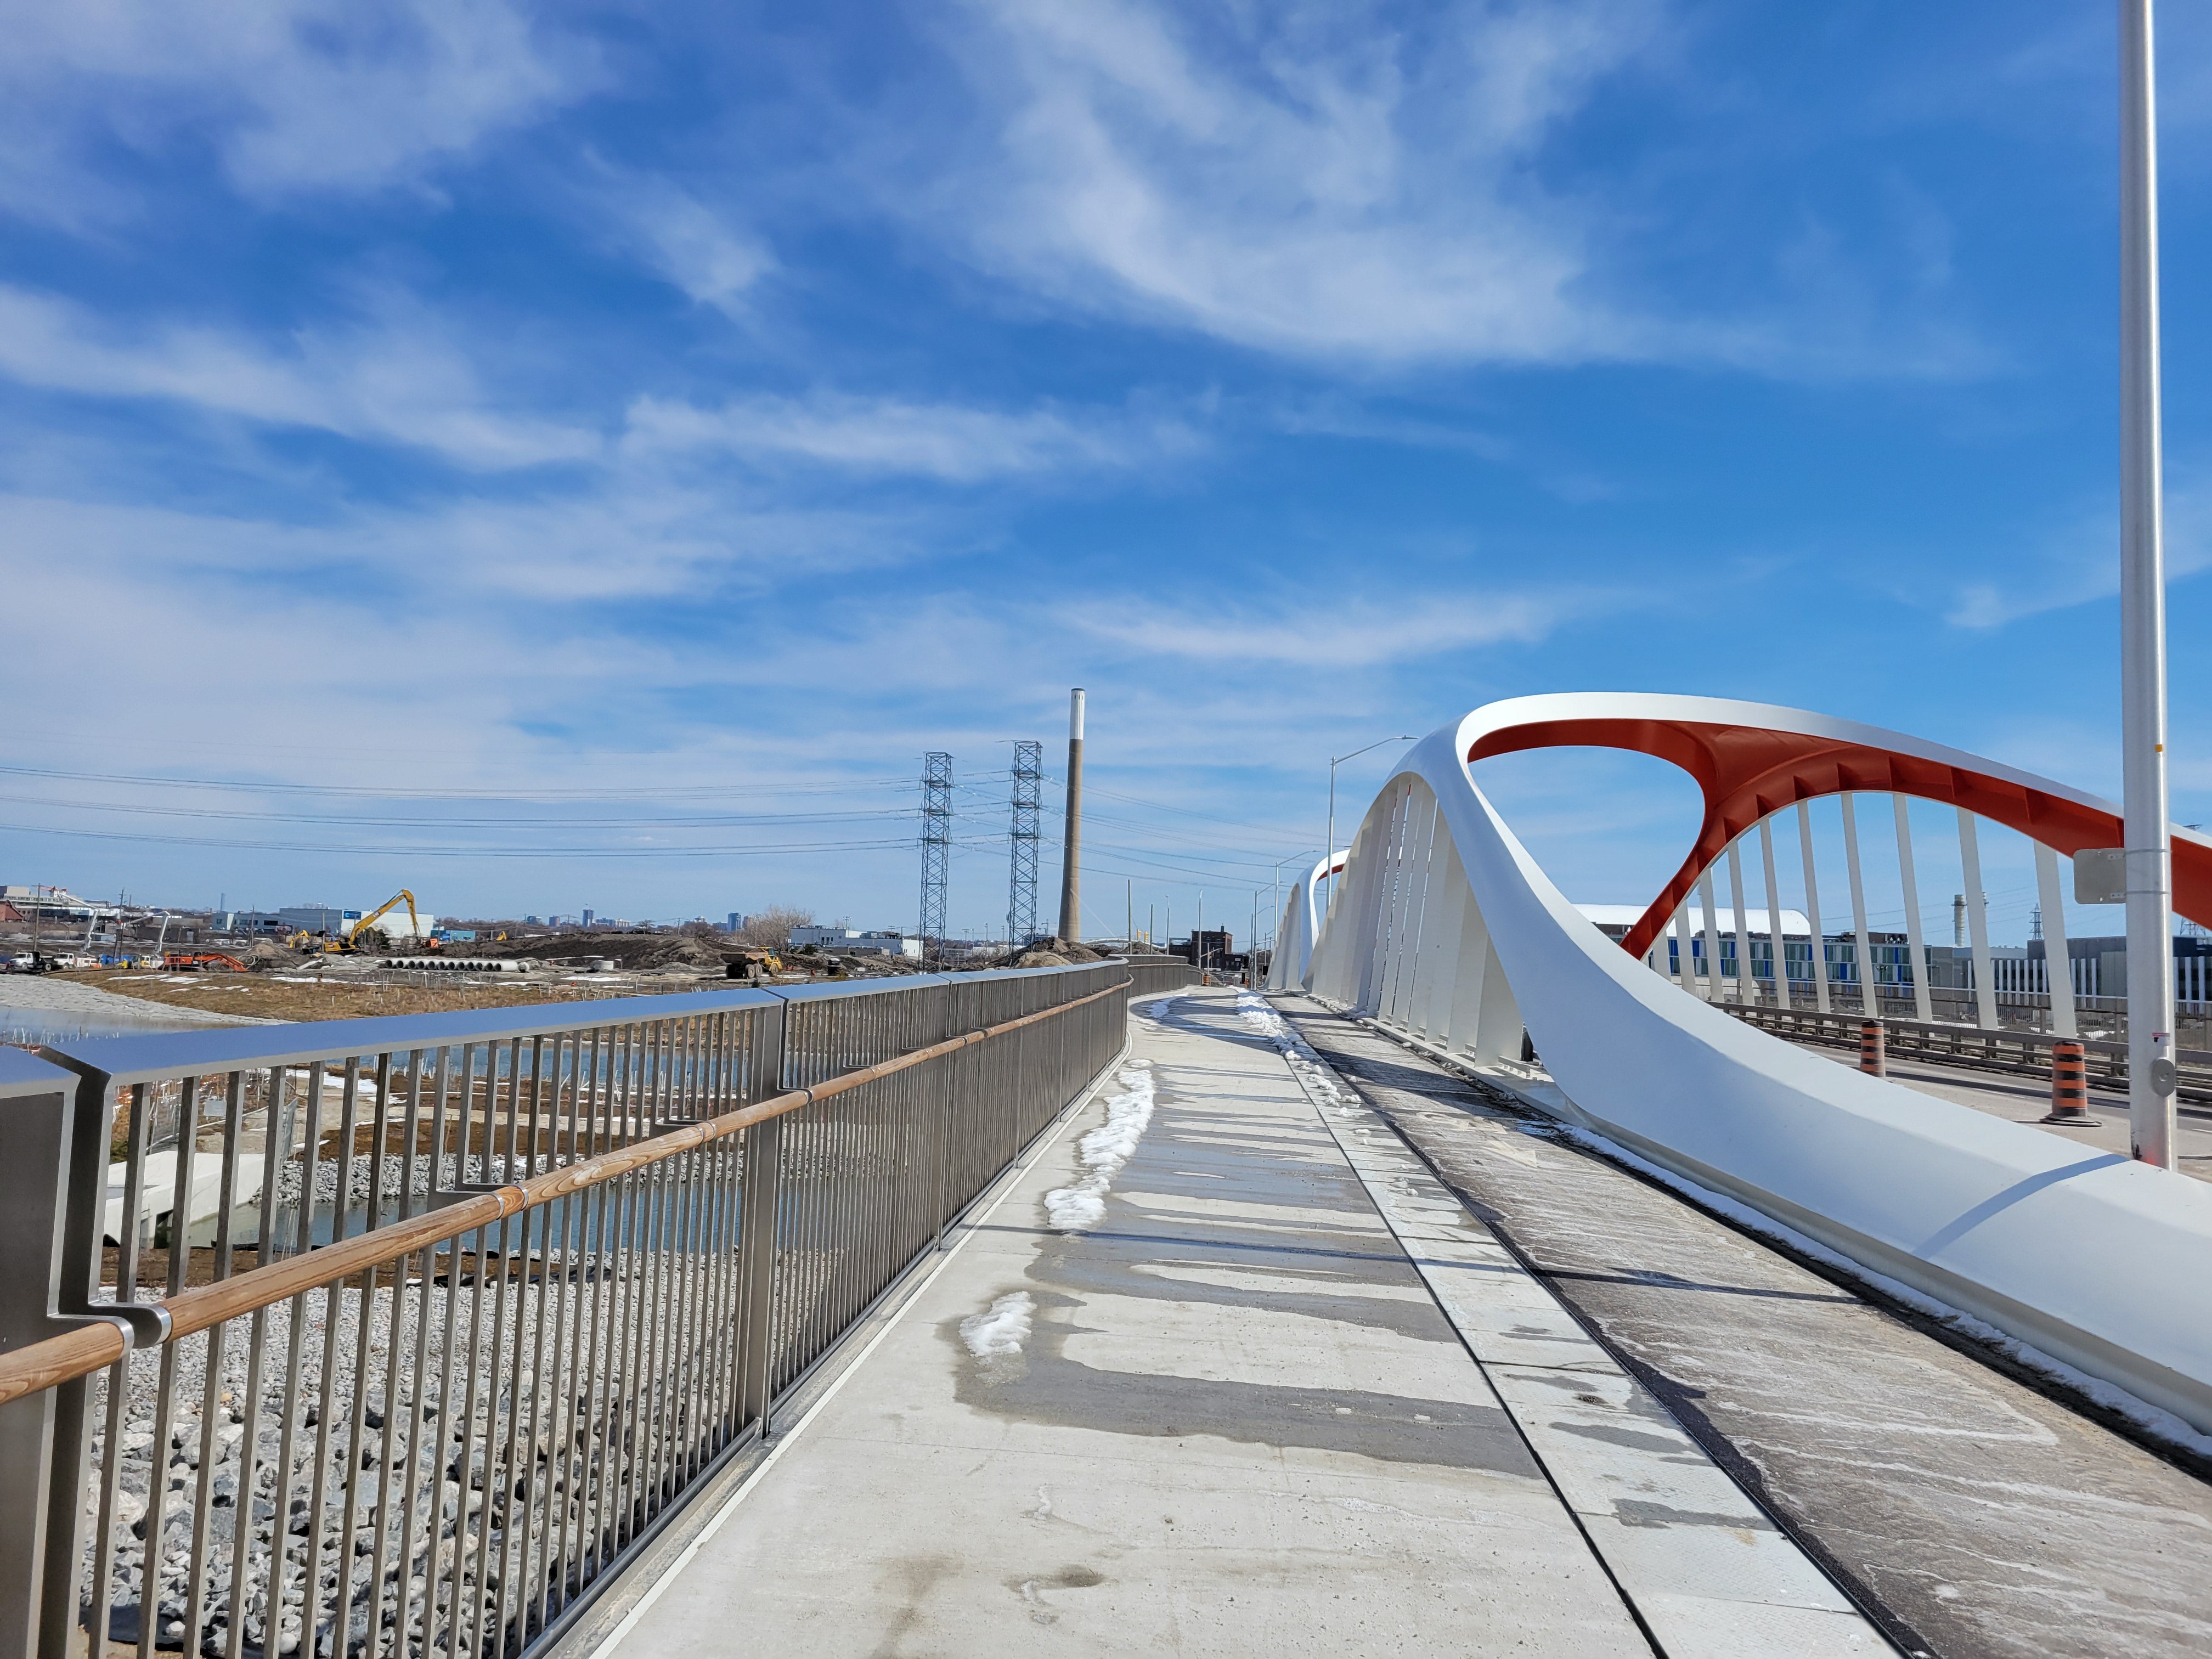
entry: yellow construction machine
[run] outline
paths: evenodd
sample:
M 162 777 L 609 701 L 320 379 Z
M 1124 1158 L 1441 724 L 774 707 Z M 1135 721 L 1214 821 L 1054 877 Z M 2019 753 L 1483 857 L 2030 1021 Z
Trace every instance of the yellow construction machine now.
M 325 948 L 350 953 L 363 950 L 365 940 L 378 931 L 374 926 L 378 920 L 404 902 L 406 906 L 410 922 L 410 939 L 425 949 L 437 949 L 441 941 L 422 939 L 414 895 L 409 890 L 402 889 L 380 906 L 364 915 L 354 926 L 348 938 L 343 944 L 334 941 Z

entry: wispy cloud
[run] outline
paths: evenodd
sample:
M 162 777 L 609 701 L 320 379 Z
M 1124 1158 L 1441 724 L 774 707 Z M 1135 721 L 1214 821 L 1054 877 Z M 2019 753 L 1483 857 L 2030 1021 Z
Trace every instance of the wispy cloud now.
M 1656 0 L 1462 8 L 1416 40 L 1366 9 L 1196 14 L 1134 0 L 1070 8 L 984 0 L 955 46 L 995 115 L 992 158 L 921 210 L 959 214 L 981 262 L 1085 307 L 1188 325 L 1250 345 L 1306 353 L 1555 362 L 1635 354 L 1632 326 L 1577 289 L 1587 269 L 1584 216 L 1569 203 L 1548 198 L 1522 167 L 1533 149 L 1650 37 L 1662 14 Z
M 776 267 L 776 258 L 765 239 L 741 222 L 728 208 L 712 204 L 672 179 L 614 167 L 593 157 L 596 183 L 584 194 L 589 216 L 599 231 L 696 302 L 740 317 L 749 314 L 753 289 Z
M 0 374 L 27 386 L 96 397 L 162 401 L 264 424 L 322 429 L 351 438 L 425 449 L 469 469 L 494 470 L 588 458 L 601 447 L 596 433 L 547 418 L 501 409 L 485 394 L 468 359 L 436 322 L 400 295 L 383 295 L 378 317 L 295 331 L 278 346 L 208 325 L 113 325 L 77 303 L 19 288 L 0 286 Z
M 625 446 L 635 453 L 719 451 L 757 463 L 806 463 L 857 474 L 924 477 L 957 483 L 1056 472 L 1116 470 L 1195 453 L 1204 443 L 1196 428 L 1177 415 L 1042 406 L 1016 410 L 820 392 L 804 397 L 755 396 L 709 407 L 641 398 L 629 410 Z
M 9 50 L 0 68 L 0 201 L 23 216 L 71 225 L 118 216 L 137 203 L 96 157 L 116 143 L 149 155 L 183 137 L 212 147 L 234 188 L 260 198 L 314 191 L 354 191 L 422 183 L 438 164 L 592 90 L 605 80 L 596 50 L 586 40 L 533 20 L 509 0 L 404 0 L 367 9 L 333 0 L 270 0 L 270 3 L 182 9 L 152 0 L 88 0 L 77 4 L 8 3 L 3 9 Z
M 1960 584 L 1945 619 L 1954 626 L 1976 630 L 1995 629 L 2022 618 L 2112 597 L 2119 588 L 2119 532 L 2117 512 L 2107 507 L 2084 511 L 2027 544 L 2016 552 L 2006 578 Z M 2178 580 L 2212 568 L 2212 487 L 2185 473 L 2185 482 L 2166 490 L 2164 544 L 2168 580 Z
M 1162 603 L 1137 599 L 1096 599 L 1062 610 L 1060 623 L 1138 655 L 1204 661 L 1291 665 L 1309 672 L 1404 664 L 1485 645 L 1538 642 L 1568 622 L 1619 608 L 1620 597 L 1578 586 L 1553 590 L 1478 595 L 1445 592 L 1393 603 L 1342 599 L 1328 590 L 1266 606 Z

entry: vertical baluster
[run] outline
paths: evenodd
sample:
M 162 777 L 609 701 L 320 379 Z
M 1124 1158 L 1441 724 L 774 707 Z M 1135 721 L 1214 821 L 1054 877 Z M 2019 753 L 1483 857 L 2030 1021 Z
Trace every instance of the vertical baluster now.
M 1863 1013 L 1868 1019 L 1881 1018 L 1876 981 L 1877 969 L 1869 933 L 1853 794 L 1845 792 L 1840 797 L 1844 836 L 1848 878 L 1856 940 L 1856 951 Z
M 1924 945 L 1910 825 L 1908 797 L 1901 793 L 1892 793 L 1897 845 L 1905 918 L 1908 956 L 1912 971 L 1913 995 L 1917 1018 L 1923 1022 L 1933 1022 L 1933 1008 L 1929 984 L 1928 956 Z
M 2057 1038 L 2075 1038 L 2078 1035 L 2067 927 L 2056 852 L 2039 841 L 2035 845 L 2035 860 L 2041 912 L 2052 1032 Z
M 1788 972 L 1786 933 L 1771 828 L 1771 818 L 1762 818 L 1759 830 L 1768 916 L 1774 988 L 1778 1006 L 1786 1009 L 1793 1006 Z
M 2000 1023 L 1996 1010 L 1992 961 L 1988 931 L 1985 896 L 1981 873 L 1975 816 L 1968 808 L 1957 807 L 1960 854 L 1970 930 L 1971 951 L 1978 1025 L 1984 1030 L 1996 1030 Z
M 1800 835 L 1802 866 L 1809 929 L 1809 953 L 1818 1012 L 1824 1015 L 1832 1012 L 1829 970 L 1817 884 L 1809 802 L 1800 800 L 1796 807 Z

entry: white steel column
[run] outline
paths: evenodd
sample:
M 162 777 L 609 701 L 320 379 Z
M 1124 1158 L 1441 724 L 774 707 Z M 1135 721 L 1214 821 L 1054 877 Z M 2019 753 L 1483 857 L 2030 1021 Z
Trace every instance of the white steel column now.
M 2152 0 L 2120 0 L 2121 574 L 2124 840 L 2127 875 L 2128 1039 L 2131 1136 L 2134 1157 L 2169 1170 L 2174 1167 L 2174 1012 L 2167 772 L 2164 745 L 2167 720 L 2166 654 L 2162 535 L 2162 483 L 2154 61 Z
M 1803 881 L 1808 903 L 1811 955 L 1818 1012 L 1826 1015 L 1832 1009 L 1822 921 L 1818 898 L 1814 846 L 1808 802 L 1799 801 L 1796 809 L 1800 834 Z
M 1736 1000 L 1741 1003 L 1754 1004 L 1758 1001 L 1756 979 L 1753 972 L 1738 842 L 1730 842 L 1727 850 L 1727 861 L 1734 915 L 1734 926 L 1738 965 Z
M 1674 917 L 1674 926 L 1678 957 L 1676 976 L 1680 988 L 1692 994 L 1698 994 L 1694 960 L 1692 953 L 1692 928 L 1690 918 L 1690 900 L 1686 894 Z
M 1786 1008 L 1792 1006 L 1787 968 L 1786 939 L 1771 827 L 1771 819 L 1762 819 L 1759 827 L 1775 975 L 1775 988 L 1778 1005 Z
M 2038 842 L 2034 848 L 2053 1035 L 2070 1039 L 2078 1036 L 2067 931 L 2056 850 Z
M 1428 919 L 1423 929 L 1423 969 L 1418 977 L 1411 1024 L 1417 1033 L 1433 1041 L 1441 1041 L 1441 1026 L 1449 1015 L 1456 968 L 1467 879 L 1447 823 L 1440 823 L 1441 865 L 1433 852 Z
M 1983 887 L 1975 816 L 1968 808 L 1958 807 L 1960 843 L 1967 907 L 1978 1026 L 1992 1030 L 1999 1026 L 1986 913 L 1986 897 Z
M 1875 963 L 1869 936 L 1853 795 L 1847 792 L 1840 795 L 1849 884 L 1856 941 L 1857 968 L 1864 1016 L 1869 1018 L 1880 1018 Z
M 1719 963 L 1719 939 L 1711 869 L 1709 866 L 1698 878 L 1702 911 L 1705 999 L 1717 1004 L 1722 1000 L 1722 982 Z
M 1492 958 L 1487 927 L 1470 885 L 1462 894 L 1457 963 L 1453 975 L 1452 994 L 1445 1027 L 1437 1039 L 1449 1052 L 1474 1052 L 1477 1043 L 1485 981 L 1490 970 Z
M 1893 793 L 1897 846 L 1906 926 L 1908 957 L 1911 963 L 1917 1018 L 1923 1022 L 1932 1022 L 1932 1001 L 1929 992 L 1927 956 L 1923 943 L 1909 819 L 1908 798 L 1901 793 Z

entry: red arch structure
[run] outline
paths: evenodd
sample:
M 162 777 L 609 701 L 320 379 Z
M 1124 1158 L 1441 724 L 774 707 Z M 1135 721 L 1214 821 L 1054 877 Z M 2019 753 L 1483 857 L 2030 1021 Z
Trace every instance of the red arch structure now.
M 1644 718 L 1601 716 L 1538 720 L 1490 729 L 1469 747 L 1467 762 L 1533 750 L 1567 746 L 1614 748 L 1672 762 L 1698 781 L 1705 809 L 1698 836 L 1680 868 L 1621 941 L 1632 956 L 1648 951 L 1699 876 L 1743 832 L 1796 802 L 1844 793 L 1893 793 L 1960 806 L 2068 854 L 2122 843 L 2122 820 L 2111 808 L 2058 786 L 2039 789 L 2021 773 L 2008 776 L 1962 766 L 1942 750 L 1919 755 L 1850 736 L 1656 716 Z M 2172 847 L 2174 908 L 2190 920 L 2212 925 L 2212 845 L 2177 835 Z

